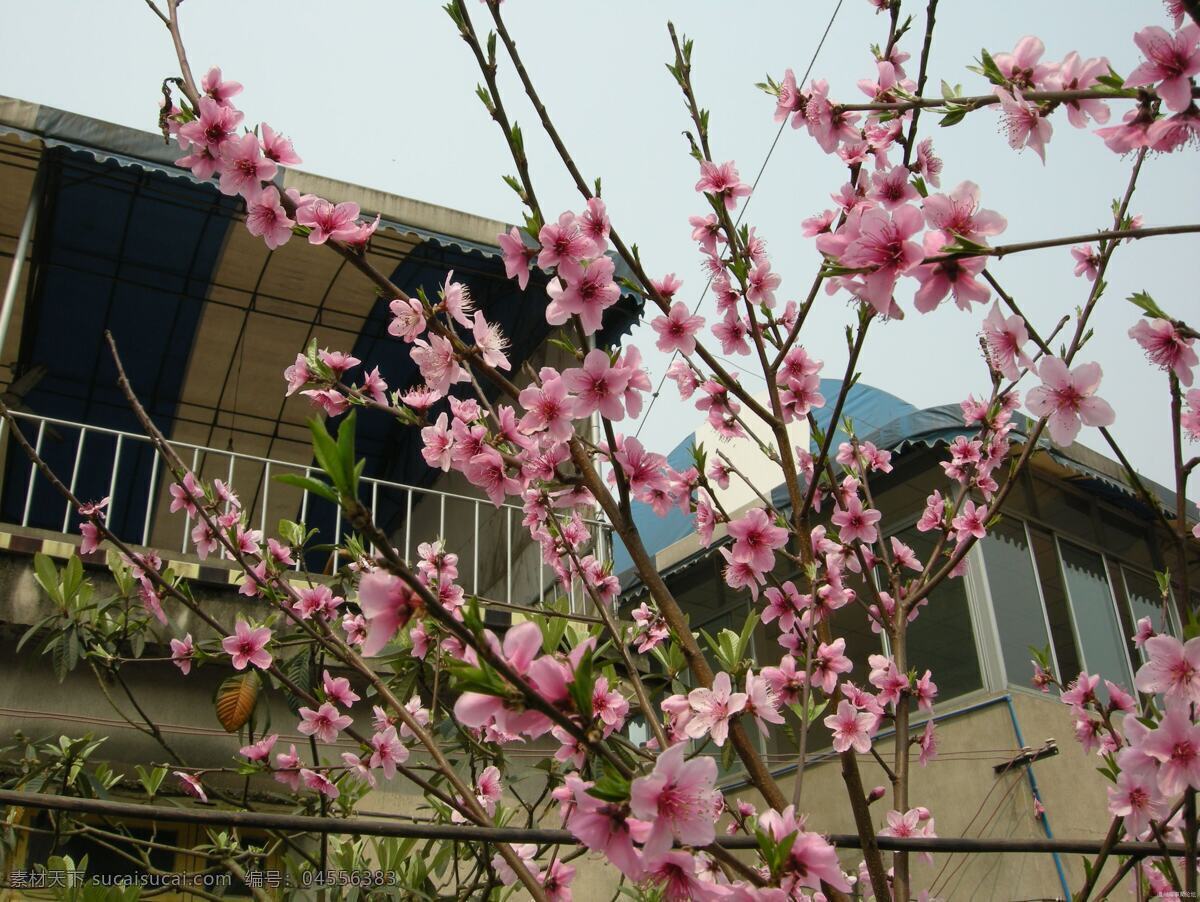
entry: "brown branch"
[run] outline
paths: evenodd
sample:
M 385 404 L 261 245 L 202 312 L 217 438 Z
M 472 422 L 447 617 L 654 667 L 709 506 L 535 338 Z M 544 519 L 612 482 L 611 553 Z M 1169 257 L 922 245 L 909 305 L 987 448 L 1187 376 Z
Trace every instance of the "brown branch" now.
M 903 112 L 920 108 L 933 108 L 944 107 L 948 110 L 962 110 L 969 112 L 1000 102 L 1000 98 L 993 94 L 945 98 L 915 97 L 904 101 L 836 104 L 835 109 L 840 111 Z M 1067 103 L 1096 99 L 1106 100 L 1127 99 L 1154 99 L 1158 96 L 1152 91 L 1144 88 L 1119 90 L 1100 89 L 1022 92 L 1022 98 L 1032 102 Z M 1200 96 L 1200 89 L 1192 88 L 1193 96 Z
M 927 80 L 927 68 L 930 55 L 932 38 L 936 20 L 936 11 L 938 0 L 929 0 L 926 10 L 926 24 L 923 44 L 920 59 L 916 93 L 919 97 L 924 91 Z M 921 108 L 917 107 L 913 109 L 908 136 L 904 143 L 904 150 L 902 165 L 908 168 L 916 145 L 915 140 Z
M 1018 243 L 936 254 L 924 258 L 923 263 L 930 263 L 967 258 L 990 257 L 1001 258 L 1012 254 L 1048 248 L 1110 240 L 1135 240 L 1152 237 L 1200 232 L 1200 224 L 1178 224 L 1178 225 L 1129 229 L 1118 228 L 1057 238 Z

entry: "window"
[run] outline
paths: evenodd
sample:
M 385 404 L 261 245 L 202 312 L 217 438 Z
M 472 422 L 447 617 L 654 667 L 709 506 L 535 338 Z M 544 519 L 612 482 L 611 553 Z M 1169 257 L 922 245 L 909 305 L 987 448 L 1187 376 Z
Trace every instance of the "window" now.
M 1035 476 L 1034 481 L 1037 508 L 1040 518 L 1057 530 L 1080 538 L 1092 544 L 1099 544 L 1100 540 L 1092 513 L 1092 505 L 1090 500 Z
M 981 544 L 1006 676 L 1009 683 L 1027 687 L 1031 687 L 1034 672 L 1030 648 L 1043 649 L 1051 644 L 1037 577 L 1024 524 L 1018 520 L 1004 519 L 991 530 Z
M 1106 553 L 1115 555 L 1144 569 L 1152 570 L 1156 568 L 1149 539 L 1153 533 L 1153 524 L 1146 521 L 1134 522 L 1111 511 L 1102 508 L 1100 515 L 1104 538 L 1103 545 Z
M 1055 656 L 1059 670 L 1056 676 L 1065 681 L 1073 679 L 1082 669 L 1077 649 L 1066 592 L 1054 537 L 1046 530 L 1030 525 L 1027 531 L 1031 540 L 1038 577 L 1041 588 Z
M 1117 618 L 1117 613 L 1103 560 L 1099 554 L 1062 540 L 1060 546 L 1063 571 L 1076 632 L 1080 642 L 1085 667 L 1090 674 L 1096 674 L 1128 689 L 1132 687 L 1132 680 L 1126 648 L 1126 641 Z
M 1121 565 L 1120 570 L 1130 621 L 1126 628 L 1128 635 L 1132 636 L 1136 629 L 1136 622 L 1143 617 L 1149 617 L 1155 631 L 1176 634 L 1175 619 L 1164 606 L 1156 580 L 1151 576 Z M 1114 575 L 1114 581 L 1120 595 L 1121 583 Z
M 918 677 L 927 669 L 932 670 L 932 677 L 939 690 L 938 701 L 943 702 L 983 687 L 983 682 L 966 588 L 961 577 L 944 580 L 928 597 L 928 603 L 920 607 L 918 617 L 908 625 L 908 665 L 916 670 Z M 922 533 L 911 527 L 899 534 L 898 538 L 913 548 L 918 557 L 926 563 L 933 550 L 932 534 Z

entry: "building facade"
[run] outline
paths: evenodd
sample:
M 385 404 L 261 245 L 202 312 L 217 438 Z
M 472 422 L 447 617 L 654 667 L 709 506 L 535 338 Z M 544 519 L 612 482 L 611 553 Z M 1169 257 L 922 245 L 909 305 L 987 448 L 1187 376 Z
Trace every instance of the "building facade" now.
M 1085 669 L 1129 690 L 1143 657 L 1132 641 L 1137 620 L 1148 616 L 1158 630 L 1177 635 L 1199 598 L 1185 604 L 1176 585 L 1164 607 L 1154 573 L 1178 569 L 1170 539 L 1114 462 L 1078 444 L 1062 450 L 1042 440 L 1004 509 L 1003 517 L 969 553 L 963 577 L 941 583 L 908 627 L 908 662 L 918 675 L 929 669 L 940 691 L 933 708 L 940 754 L 925 768 L 914 766 L 910 802 L 931 809 L 940 836 L 1103 838 L 1110 821 L 1101 760 L 1080 747 L 1069 707 L 1033 686 L 1032 649 L 1045 650 L 1065 683 Z M 871 492 L 885 532 L 906 542 L 924 562 L 932 550 L 931 535 L 915 529 L 929 495 L 949 482 L 940 465 L 954 436 L 968 433 L 957 405 L 920 410 L 883 391 L 857 383 L 849 392 L 845 412 L 859 439 L 892 452 L 892 472 L 871 476 Z M 642 534 L 695 631 L 741 630 L 749 614 L 762 609 L 745 591 L 732 591 L 723 580 L 723 526 L 705 548 L 682 513 L 660 519 L 644 508 L 638 512 Z M 1083 876 L 1080 856 L 959 854 L 913 864 L 914 885 L 945 899 L 1068 898 Z M 810 734 L 800 810 L 810 814 L 810 828 L 835 833 L 856 832 L 828 732 L 818 717 Z M 836 612 L 831 633 L 846 638 L 846 653 L 857 666 L 846 678 L 865 686 L 868 655 L 888 652 L 887 637 L 871 629 L 863 612 L 852 604 Z M 795 777 L 799 720 L 788 711 L 788 730 L 775 729 L 760 748 L 789 798 Z M 778 631 L 759 623 L 751 644 L 756 667 L 779 664 Z M 888 776 L 871 754 L 858 756 L 865 786 L 889 786 Z M 734 766 L 724 781 L 726 796 L 759 802 Z M 668 460 L 678 469 L 686 466 L 699 435 L 682 442 Z M 624 600 L 636 606 L 642 596 L 639 582 L 627 572 Z M 1172 493 L 1144 479 L 1168 512 L 1175 508 Z M 874 744 L 885 760 L 892 760 L 892 739 L 885 730 Z M 1191 586 L 1200 585 L 1200 549 L 1191 548 Z M 872 809 L 882 829 L 891 789 Z M 826 380 L 820 393 L 836 398 L 840 384 Z M 771 502 L 786 512 L 786 493 L 777 489 Z M 779 568 L 774 575 L 803 584 L 797 573 Z M 830 429 L 827 410 L 816 412 L 820 429 Z M 913 711 L 915 736 L 928 716 Z M 740 509 L 763 505 L 757 498 L 748 498 Z
M 237 591 L 244 577 L 232 564 L 197 554 L 188 516 L 170 513 L 169 474 L 119 389 L 104 335 L 112 334 L 136 394 L 184 463 L 205 480 L 220 479 L 237 491 L 253 525 L 274 536 L 281 520 L 301 521 L 320 530 L 315 549 L 296 562 L 296 582 L 330 580 L 345 562 L 335 549 L 346 533 L 336 506 L 277 477 L 314 473 L 308 398 L 285 394 L 284 371 L 310 343 L 350 353 L 401 392 L 421 382 L 408 345 L 388 334 L 389 302 L 353 266 L 297 236 L 273 251 L 244 229 L 244 204 L 173 164 L 181 152 L 161 137 L 0 96 L 0 280 L 6 285 L 0 322 L 0 393 L 30 443 L 81 500 L 109 499 L 108 524 L 135 548 L 157 553 L 217 618 L 230 623 L 252 603 Z M 41 633 L 21 638 L 55 609 L 35 579 L 34 556 L 42 553 L 60 567 L 79 551 L 78 514 L 33 467 L 5 425 L 0 431 L 0 746 L 4 747 L 0 785 L 42 788 L 19 778 L 23 743 L 68 737 L 103 742 L 88 760 L 124 775 L 110 795 L 145 801 L 133 777 L 137 764 L 172 761 L 172 750 L 194 767 L 228 766 L 241 743 L 215 719 L 212 698 L 228 668 L 203 666 L 184 678 L 168 659 L 170 637 L 215 638 L 187 609 L 165 601 L 167 624 L 129 656 L 151 660 L 122 668 L 121 683 L 94 669 L 74 637 L 39 654 Z M 376 410 L 357 410 L 357 451 L 365 461 L 360 498 L 408 560 L 422 543 L 440 540 L 459 557 L 462 588 L 481 599 L 487 621 L 498 630 L 513 621 L 514 609 L 559 599 L 564 593 L 523 528 L 521 505 L 495 505 L 458 474 L 430 468 L 422 458 L 419 432 Z M 548 342 L 546 276 L 534 270 L 524 291 L 507 277 L 496 238 L 510 229 L 504 223 L 289 169 L 277 178 L 279 187 L 357 203 L 366 217 L 382 217 L 365 256 L 408 294 L 434 298 L 451 273 L 509 340 L 512 368 L 565 365 L 565 353 Z M 399 780 L 384 784 L 361 805 L 364 812 L 413 814 L 423 802 L 420 791 Z M 596 343 L 609 347 L 637 320 L 641 306 L 629 295 L 607 311 Z M 5 852 L 1 872 L 43 863 L 50 849 L 35 834 L 20 835 Z M 278 692 L 263 711 L 285 743 L 307 744 Z M 84 556 L 85 571 L 100 599 L 115 592 L 103 551 Z M 95 845 L 66 851 L 89 854 L 91 872 L 127 872 L 132 866 Z M 288 810 L 269 780 L 256 786 L 266 810 Z M 169 845 L 189 846 L 200 834 L 190 828 L 161 833 Z M 608 554 L 607 531 L 594 521 L 592 551 L 603 561 Z M 162 852 L 160 866 L 185 871 L 196 862 Z M 27 825 L 41 822 L 35 812 L 8 814 Z M 574 585 L 566 593 L 570 604 L 584 604 Z

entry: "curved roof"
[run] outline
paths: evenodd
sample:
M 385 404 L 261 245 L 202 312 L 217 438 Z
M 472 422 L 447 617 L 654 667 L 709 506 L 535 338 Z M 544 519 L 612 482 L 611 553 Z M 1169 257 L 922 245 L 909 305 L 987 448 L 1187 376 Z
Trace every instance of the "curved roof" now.
M 856 436 L 885 450 L 899 452 L 915 445 L 929 447 L 948 442 L 969 431 L 958 403 L 920 409 L 883 390 L 857 382 L 849 390 L 843 409 L 843 421 L 851 420 Z M 1145 510 L 1145 506 L 1118 463 L 1078 443 L 1059 449 L 1044 434 L 1039 440 L 1039 447 L 1058 468 L 1059 475 L 1123 507 Z M 692 517 L 673 507 L 666 517 L 659 518 L 648 505 L 634 502 L 634 520 L 650 555 L 656 555 L 694 532 Z M 835 400 L 842 384 L 840 380 L 823 379 L 820 386 L 827 405 L 813 413 L 821 430 L 828 429 Z M 1141 481 L 1172 517 L 1176 495 L 1165 487 L 1142 476 Z M 668 457 L 668 463 L 677 470 L 690 465 L 694 434 L 679 444 Z M 614 537 L 614 571 L 626 575 L 623 584 L 632 585 L 638 581 L 626 572 L 632 563 L 624 546 Z M 1014 437 L 1023 441 L 1028 435 L 1032 420 L 1016 413 Z M 771 500 L 780 511 L 788 508 L 788 497 L 782 484 L 771 492 Z M 712 551 L 710 547 L 669 562 L 672 570 Z M 847 438 L 841 424 L 837 425 L 831 448 Z M 1188 502 L 1189 517 L 1200 518 L 1200 509 Z
M 849 388 L 843 410 L 843 420 L 850 420 L 857 434 L 861 436 L 878 430 L 887 424 L 918 413 L 915 407 L 889 392 L 857 381 Z M 653 555 L 693 532 L 692 518 L 676 508 L 672 508 L 665 517 L 658 517 L 650 507 L 640 502 L 633 502 L 633 517 L 648 552 Z M 826 405 L 812 413 L 822 431 L 828 430 L 835 401 L 843 385 L 841 380 L 821 379 L 820 392 L 826 399 Z M 691 465 L 691 451 L 696 438 L 693 431 L 667 455 L 669 466 L 680 471 Z M 628 552 L 618 538 L 614 536 L 614 572 L 621 573 L 633 564 Z M 846 438 L 841 424 L 837 424 L 832 447 Z M 772 495 L 780 495 L 780 486 Z

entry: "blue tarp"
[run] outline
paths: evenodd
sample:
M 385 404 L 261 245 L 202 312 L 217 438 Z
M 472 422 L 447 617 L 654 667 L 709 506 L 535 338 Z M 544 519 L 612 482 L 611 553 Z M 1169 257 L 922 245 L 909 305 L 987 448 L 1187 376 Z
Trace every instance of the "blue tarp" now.
M 850 419 L 856 434 L 863 437 L 898 419 L 918 413 L 916 408 L 888 392 L 860 382 L 850 386 L 843 409 L 843 420 Z M 653 555 L 693 532 L 692 518 L 675 507 L 663 518 L 658 517 L 649 505 L 633 501 L 633 516 L 647 551 Z M 820 390 L 826 401 L 825 407 L 814 411 L 814 417 L 822 431 L 828 431 L 835 403 L 842 387 L 841 380 L 821 379 Z M 668 456 L 670 467 L 679 470 L 690 466 L 692 448 L 695 438 L 694 433 L 679 444 Z M 614 572 L 621 574 L 633 564 L 628 552 L 621 541 L 614 536 Z M 847 436 L 838 422 L 831 447 L 835 448 Z

